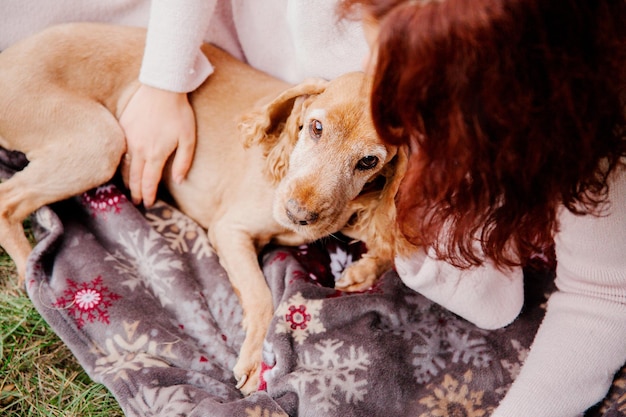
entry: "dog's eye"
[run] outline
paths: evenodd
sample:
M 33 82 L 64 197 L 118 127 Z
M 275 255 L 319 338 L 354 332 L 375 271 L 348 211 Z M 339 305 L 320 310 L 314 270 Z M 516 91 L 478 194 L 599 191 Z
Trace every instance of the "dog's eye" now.
M 361 171 L 368 170 L 372 169 L 377 166 L 379 160 L 378 157 L 374 156 L 366 156 L 359 160 L 357 164 L 356 168 Z
M 315 119 L 310 122 L 309 127 L 309 131 L 311 136 L 317 139 L 321 137 L 323 131 L 323 127 L 322 123 L 318 120 Z

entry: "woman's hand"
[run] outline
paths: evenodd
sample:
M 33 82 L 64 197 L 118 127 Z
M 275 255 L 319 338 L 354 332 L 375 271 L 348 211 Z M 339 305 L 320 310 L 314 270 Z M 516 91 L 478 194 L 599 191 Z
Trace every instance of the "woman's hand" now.
M 139 205 L 143 200 L 144 206 L 149 207 L 154 203 L 164 167 L 169 157 L 175 152 L 171 173 L 175 182 L 182 182 L 188 173 L 193 157 L 196 141 L 195 115 L 185 93 L 178 93 L 164 90 L 142 84 L 136 93 L 132 96 L 119 121 L 125 133 L 127 142 L 127 151 L 122 162 L 122 174 L 125 184 L 130 189 L 132 202 Z

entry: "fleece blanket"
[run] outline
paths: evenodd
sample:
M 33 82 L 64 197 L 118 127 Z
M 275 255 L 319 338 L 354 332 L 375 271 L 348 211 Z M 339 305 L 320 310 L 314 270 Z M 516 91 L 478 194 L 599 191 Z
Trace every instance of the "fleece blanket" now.
M 303 247 L 267 247 L 259 259 L 273 295 L 275 315 L 265 341 L 260 391 L 245 398 L 236 389 L 232 372 L 243 336 L 240 324 L 242 312 L 226 276 L 208 242 L 205 231 L 164 200 L 145 212 L 131 204 L 120 187 L 110 183 L 77 197 L 39 210 L 31 219 L 38 242 L 29 261 L 27 292 L 40 313 L 67 345 L 92 379 L 105 385 L 113 393 L 127 416 L 232 416 L 259 417 L 300 416 L 412 416 L 457 416 L 474 417 L 489 416 L 516 376 L 544 313 L 544 303 L 552 288 L 552 273 L 548 270 L 527 271 L 527 302 L 520 317 L 505 329 L 485 332 L 405 287 L 393 270 L 386 272 L 369 291 L 349 294 L 334 290 L 333 283 L 346 265 L 358 258 L 364 248 L 360 244 L 332 237 Z M 587 416 L 626 416 L 626 373 L 620 372 L 604 402 L 587 412 Z M 19 154 L 0 153 L 3 175 L 26 163 Z

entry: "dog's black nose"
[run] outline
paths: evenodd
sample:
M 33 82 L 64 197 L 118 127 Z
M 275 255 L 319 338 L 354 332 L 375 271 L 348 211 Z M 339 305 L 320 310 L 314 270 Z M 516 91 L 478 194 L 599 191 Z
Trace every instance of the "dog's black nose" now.
M 315 212 L 310 211 L 304 208 L 294 199 L 289 199 L 286 204 L 286 214 L 289 219 L 295 224 L 303 226 L 309 225 L 316 222 L 319 218 L 319 214 Z

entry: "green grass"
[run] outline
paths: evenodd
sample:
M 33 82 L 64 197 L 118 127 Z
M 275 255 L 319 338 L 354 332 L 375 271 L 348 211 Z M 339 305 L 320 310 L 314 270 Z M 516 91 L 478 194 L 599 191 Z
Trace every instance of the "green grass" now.
M 74 417 L 122 417 L 123 413 L 114 398 L 105 387 L 92 381 L 82 369 L 68 348 L 64 345 L 38 313 L 25 292 L 19 289 L 16 284 L 17 280 L 13 263 L 0 248 L 0 416 L 31 417 L 45 416 Z

